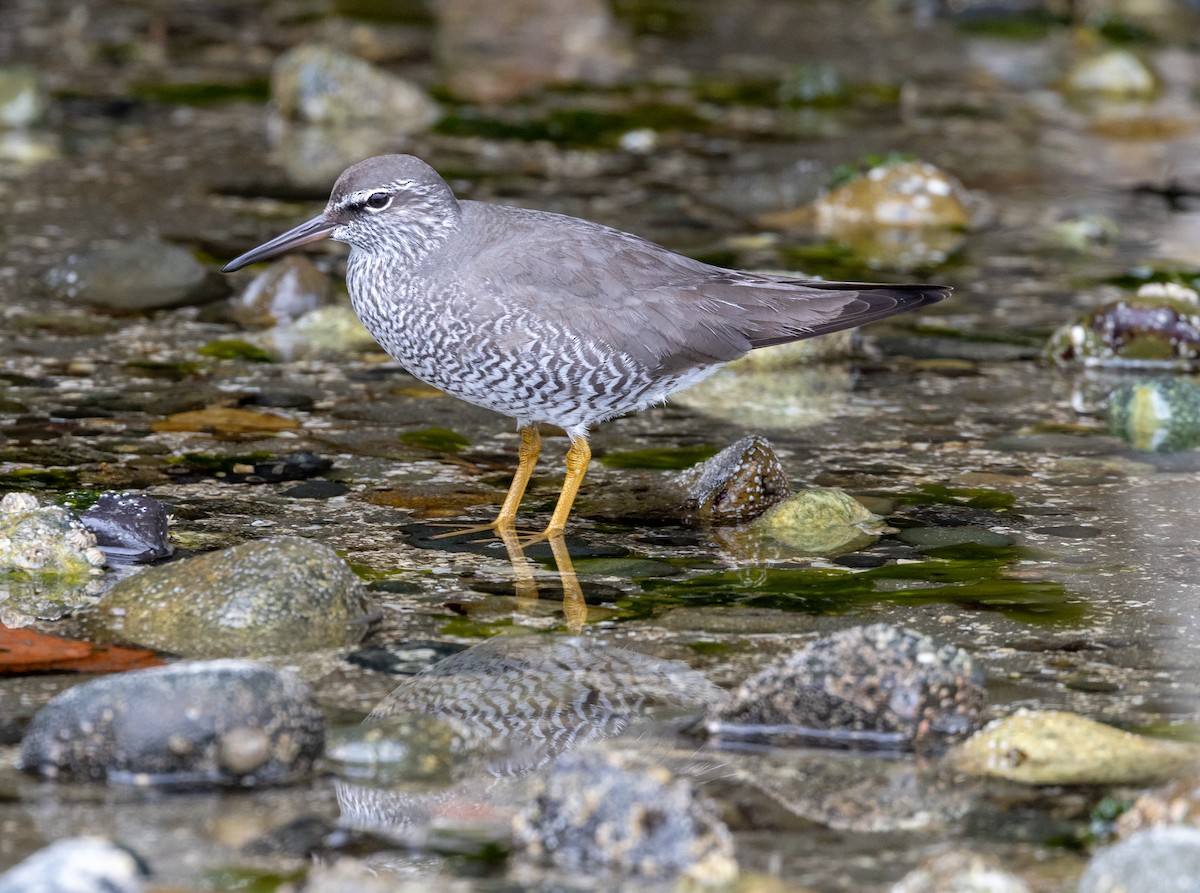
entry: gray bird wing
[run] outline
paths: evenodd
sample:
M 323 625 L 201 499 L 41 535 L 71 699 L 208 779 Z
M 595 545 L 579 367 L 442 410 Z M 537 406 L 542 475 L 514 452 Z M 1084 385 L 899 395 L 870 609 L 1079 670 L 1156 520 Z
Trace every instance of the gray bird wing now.
M 542 212 L 465 202 L 465 210 L 483 209 L 481 221 L 465 218 L 480 237 L 467 240 L 474 245 L 457 273 L 469 292 L 520 311 L 578 337 L 598 341 L 659 372 L 671 373 L 735 359 L 753 348 L 807 338 L 852 327 L 942 300 L 950 290 L 937 286 L 825 282 L 753 274 L 719 268 L 679 255 L 642 238 L 580 219 Z

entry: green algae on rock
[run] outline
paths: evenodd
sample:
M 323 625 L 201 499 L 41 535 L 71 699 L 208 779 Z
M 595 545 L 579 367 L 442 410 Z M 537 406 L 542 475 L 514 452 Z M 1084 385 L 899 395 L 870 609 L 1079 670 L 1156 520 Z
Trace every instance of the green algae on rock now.
M 368 624 L 363 586 L 347 565 L 331 548 L 294 535 L 248 542 L 221 551 L 147 569 L 114 585 L 98 605 L 93 619 L 113 636 L 179 655 L 208 657 L 269 655 L 341 647 L 360 641 Z
M 1028 784 L 1045 785 L 1084 784 L 1144 784 L 1164 781 L 1200 769 L 1200 745 L 1152 738 L 1134 734 L 1064 711 L 1020 710 L 1013 715 L 993 722 L 953 749 L 947 756 L 959 770 L 972 775 L 995 777 Z
M 58 506 L 40 506 L 37 497 L 31 494 L 12 492 L 0 499 L 0 572 L 19 571 L 76 578 L 82 582 L 96 569 L 105 566 L 104 554 L 97 547 L 95 536 L 68 509 Z
M 1124 384 L 1113 391 L 1108 400 L 1108 415 L 1110 430 L 1139 450 L 1167 452 L 1190 449 L 1200 443 L 1200 389 L 1190 381 L 1168 377 L 1159 377 L 1142 381 Z
M 1200 366 L 1200 298 L 1195 290 L 1172 282 L 1142 284 L 1135 296 L 1110 302 L 1059 328 L 1051 337 L 1044 351 L 1046 359 L 1059 365 L 1105 366 L 1139 368 L 1158 368 L 1186 371 Z

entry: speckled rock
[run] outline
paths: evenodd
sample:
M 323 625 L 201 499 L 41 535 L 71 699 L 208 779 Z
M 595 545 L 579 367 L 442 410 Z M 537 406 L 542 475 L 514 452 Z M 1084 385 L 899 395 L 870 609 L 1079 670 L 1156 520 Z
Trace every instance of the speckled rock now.
M 283 116 L 331 126 L 338 126 L 360 121 L 385 121 L 391 136 L 425 130 L 438 118 L 438 105 L 417 85 L 331 47 L 317 44 L 306 44 L 291 49 L 276 60 L 271 76 L 271 95 L 278 111 Z
M 912 161 L 892 161 L 872 168 L 863 174 L 821 195 L 814 204 L 815 221 L 819 230 L 826 232 L 868 227 L 918 227 L 959 228 L 968 226 L 971 221 L 965 189 L 955 177 L 926 162 Z
M 363 586 L 347 565 L 331 548 L 299 537 L 284 536 L 249 542 L 213 553 L 150 568 L 119 582 L 105 596 L 95 611 L 97 621 L 119 638 L 180 655 L 210 657 L 279 654 L 346 646 L 360 640 L 368 627 Z
M 50 778 L 101 781 L 141 785 L 223 785 L 250 786 L 289 783 L 306 777 L 323 746 L 325 719 L 306 686 L 293 675 L 247 661 L 224 660 L 208 662 L 187 662 L 106 677 L 71 688 L 48 703 L 35 716 L 23 740 L 19 760 L 22 770 Z
M 686 491 L 685 509 L 688 517 L 700 523 L 741 523 L 754 519 L 791 493 L 791 488 L 783 468 L 769 442 L 761 436 L 751 435 L 736 442 L 709 459 L 679 474 L 675 482 Z
M 1055 785 L 1072 784 L 1141 784 L 1161 781 L 1200 769 L 1200 747 L 1193 743 L 1154 739 L 1122 731 L 1069 712 L 1020 710 L 1011 716 L 993 722 L 967 740 L 954 747 L 947 757 L 961 771 L 974 775 L 996 777 L 1029 784 Z
M 1096 853 L 1089 863 L 1079 883 L 1079 893 L 1198 893 L 1200 889 L 1200 829 L 1179 827 L 1146 830 Z
M 1113 49 L 1081 60 L 1073 65 L 1063 83 L 1064 90 L 1071 94 L 1088 98 L 1098 97 L 1108 99 L 1142 99 L 1151 97 L 1159 90 L 1157 77 L 1147 64 L 1134 53 L 1123 49 Z
M 109 559 L 133 563 L 150 562 L 170 555 L 174 551 L 170 541 L 168 514 L 165 506 L 157 500 L 144 494 L 105 492 L 79 519 L 95 537 L 97 545 Z
M 31 494 L 12 492 L 0 499 L 0 572 L 21 571 L 86 579 L 94 570 L 105 565 L 105 557 L 97 547 L 95 536 L 67 509 L 57 506 L 40 506 L 36 497 Z
M 655 658 L 587 637 L 497 637 L 444 659 L 404 682 L 373 710 L 366 723 L 379 723 L 389 717 L 407 715 L 431 716 L 454 721 L 457 738 L 452 747 L 461 756 L 473 753 L 486 757 L 491 775 L 524 774 L 585 743 L 622 734 L 645 710 L 660 706 L 699 714 L 725 698 L 725 692 L 683 663 Z
M 780 743 L 815 743 L 895 749 L 935 747 L 969 734 L 976 726 L 986 695 L 982 670 L 967 652 L 911 631 L 881 624 L 843 630 L 815 641 L 771 665 L 742 684 L 729 701 L 710 713 L 705 726 L 713 738 L 730 740 L 765 740 Z
M 36 123 L 44 114 L 46 107 L 46 97 L 39 83 L 36 71 L 29 66 L 0 66 L 0 127 L 15 128 L 24 128 Z
M 436 0 L 433 6 L 438 22 L 436 37 L 438 55 L 447 72 L 450 89 L 464 99 L 483 102 L 506 101 L 532 89 L 548 85 L 583 82 L 608 86 L 618 81 L 632 67 L 633 57 L 626 34 L 615 23 L 609 5 L 601 0 L 509 0 L 501 5 L 482 0 Z
M 667 769 L 631 755 L 590 748 L 559 759 L 535 781 L 529 805 L 513 822 L 514 841 L 523 858 L 571 872 L 610 872 L 615 875 L 651 879 L 686 878 L 714 885 L 729 881 L 737 874 L 732 838 L 713 803 L 697 791 L 691 781 L 673 776 Z
M 950 850 L 931 857 L 891 887 L 891 893 L 1029 893 L 1029 886 L 1020 878 L 1003 870 L 998 859 L 993 856 L 958 850 Z
M 871 512 L 847 493 L 834 488 L 810 488 L 796 493 L 772 507 L 750 525 L 748 533 L 775 541 L 796 555 L 833 556 L 860 549 L 874 542 L 889 529 L 884 519 Z
M 45 281 L 52 293 L 63 300 L 79 301 L 118 312 L 133 312 L 200 304 L 220 299 L 229 293 L 229 287 L 221 277 L 197 261 L 189 251 L 153 237 L 130 238 L 117 244 L 87 248 L 69 256 L 60 264 L 47 272 Z
M 137 855 L 125 847 L 101 838 L 91 837 L 72 837 L 58 840 L 35 853 L 0 875 L 0 893 L 142 893 L 146 888 L 147 866 Z
M 333 300 L 334 291 L 331 280 L 302 255 L 289 255 L 275 262 L 251 281 L 233 305 L 232 317 L 243 326 L 265 328 L 284 323 L 291 323 L 309 311 L 329 305 Z
M 1188 380 L 1164 377 L 1124 384 L 1112 392 L 1108 400 L 1108 418 L 1111 431 L 1138 449 L 1165 452 L 1189 449 L 1200 443 L 1200 388 Z
M 1107 366 L 1137 368 L 1162 368 L 1184 371 L 1200 366 L 1200 298 L 1194 290 L 1174 283 L 1151 283 L 1141 287 L 1135 296 L 1108 303 L 1061 327 L 1051 337 L 1043 353 L 1049 361 L 1062 365 Z

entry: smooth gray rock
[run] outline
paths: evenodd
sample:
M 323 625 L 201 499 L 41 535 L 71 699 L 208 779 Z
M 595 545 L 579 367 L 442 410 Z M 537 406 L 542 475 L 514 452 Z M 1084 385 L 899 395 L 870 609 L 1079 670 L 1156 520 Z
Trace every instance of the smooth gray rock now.
M 143 893 L 148 870 L 141 859 L 129 849 L 104 839 L 93 837 L 75 837 L 58 840 L 36 852 L 0 876 L 0 893 Z
M 19 764 L 24 771 L 54 779 L 104 781 L 141 785 L 254 786 L 287 783 L 307 777 L 324 744 L 325 718 L 304 683 L 290 674 L 248 661 L 187 662 L 106 677 L 76 686 L 54 698 L 36 714 L 22 742 Z
M 1162 827 L 1139 832 L 1113 846 L 1099 851 L 1092 857 L 1080 881 L 1078 893 L 1200 893 L 1200 829 L 1189 827 Z

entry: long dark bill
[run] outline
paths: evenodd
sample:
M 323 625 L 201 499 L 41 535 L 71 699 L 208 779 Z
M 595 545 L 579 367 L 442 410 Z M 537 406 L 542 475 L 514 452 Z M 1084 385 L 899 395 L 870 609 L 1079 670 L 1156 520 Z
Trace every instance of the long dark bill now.
M 328 238 L 337 223 L 330 221 L 322 214 L 303 223 L 267 242 L 245 253 L 226 264 L 221 271 L 226 273 L 233 272 L 255 262 L 269 258 L 306 244 Z

